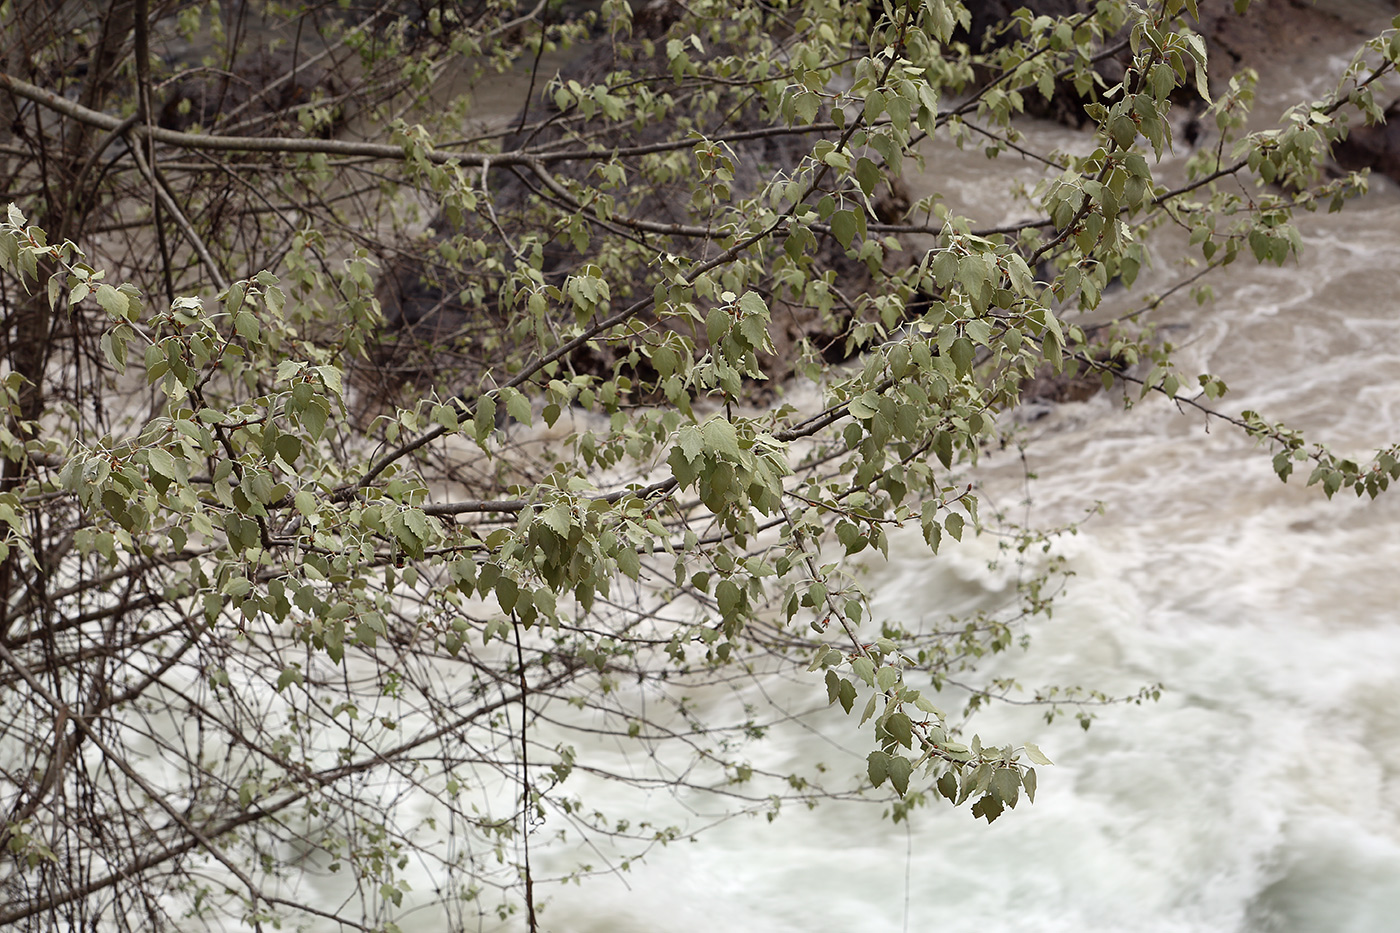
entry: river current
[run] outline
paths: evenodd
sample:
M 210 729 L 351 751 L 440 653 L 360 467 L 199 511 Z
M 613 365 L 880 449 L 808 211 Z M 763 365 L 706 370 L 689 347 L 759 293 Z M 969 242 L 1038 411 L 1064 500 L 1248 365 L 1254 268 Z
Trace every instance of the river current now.
M 1380 931 L 1400 923 L 1400 502 L 1393 493 L 1370 503 L 1343 491 L 1331 503 L 1297 476 L 1286 486 L 1273 475 L 1267 454 L 1230 428 L 1150 399 L 1129 410 L 1104 396 L 1059 408 L 1029 428 L 1026 449 L 1033 521 L 1079 521 L 1099 504 L 1103 511 L 1054 544 L 1073 572 L 1051 620 L 1032 624 L 1032 648 L 994 660 L 989 669 L 1028 685 L 1075 684 L 1124 694 L 1160 680 L 1166 689 L 1159 703 L 1102 708 L 1087 733 L 1068 717 L 1046 727 L 1037 708 L 995 706 L 978 714 L 975 730 L 996 741 L 1036 740 L 1057 763 L 1041 770 L 1038 799 L 988 826 L 940 803 L 916 812 L 909 827 L 878 820 L 870 806 L 832 804 L 766 821 L 741 819 L 655 853 L 621 879 L 601 878 L 556 893 L 548 915 L 570 930 L 612 930 L 700 930 L 831 931 L 858 929 L 1088 931 Z M 1257 409 L 1357 457 L 1400 437 L 1400 190 L 1377 180 L 1370 195 L 1339 216 L 1305 217 L 1305 256 L 1281 269 L 1239 267 L 1206 308 L 1184 303 L 1166 315 L 1186 370 L 1215 372 L 1231 385 L 1221 410 Z M 987 568 L 996 546 L 984 537 L 930 560 L 917 541 L 895 541 L 887 566 L 871 569 L 878 616 L 933 620 L 979 601 L 994 607 L 1006 595 L 1006 571 Z M 981 476 L 989 499 L 1017 505 L 1025 495 L 1020 459 L 993 456 Z M 831 755 L 826 738 L 815 734 L 792 757 Z
M 1161 681 L 1161 702 L 1101 708 L 1088 732 L 1068 716 L 1047 727 L 1040 708 L 999 705 L 978 713 L 974 730 L 992 741 L 1035 741 L 1057 762 L 1040 774 L 1038 798 L 989 826 L 939 802 L 896 826 L 869 804 L 826 804 L 812 811 L 786 810 L 774 821 L 740 818 L 659 850 L 627 872 L 550 891 L 545 926 L 580 931 L 747 931 L 819 933 L 856 930 L 1195 933 L 1367 933 L 1400 927 L 1400 499 L 1393 493 L 1370 503 L 1344 491 L 1330 502 L 1301 476 L 1280 484 L 1265 452 L 1231 428 L 1150 398 L 1126 411 L 1117 396 L 1060 406 L 1026 427 L 1025 464 L 1010 452 L 992 456 L 977 473 L 988 502 L 1029 512 L 1034 523 L 1084 522 L 1053 545 L 1073 572 L 1050 620 L 1032 623 L 1030 651 L 1012 650 L 983 669 L 1034 686 L 1075 684 L 1121 694 Z M 1233 415 L 1250 408 L 1361 459 L 1400 435 L 1400 188 L 1374 178 L 1371 193 L 1337 215 L 1300 215 L 1305 254 L 1279 269 L 1238 262 L 1215 282 L 1216 300 L 1201 307 L 1186 297 L 1157 314 L 1185 372 L 1215 372 L 1231 386 L 1217 407 Z M 895 540 L 888 564 L 869 569 L 877 616 L 931 621 L 1006 598 L 1008 568 L 989 569 L 996 542 L 983 536 L 931 559 L 915 539 Z M 834 752 L 828 732 L 784 733 L 774 759 L 833 758 L 858 772 L 863 748 Z M 1005 189 L 1006 158 L 1001 165 L 958 163 L 953 195 L 984 205 Z M 1316 94 L 1325 63 L 1314 60 L 1305 90 Z
M 971 727 L 991 743 L 1035 742 L 1057 763 L 1039 770 L 1039 794 L 990 826 L 938 800 L 898 825 L 880 817 L 887 799 L 786 807 L 772 823 L 759 816 L 723 819 L 713 798 L 642 792 L 576 773 L 565 787 L 592 806 L 679 825 L 687 835 L 621 871 L 603 871 L 579 885 L 537 884 L 542 929 L 583 933 L 802 933 L 1011 930 L 1033 933 L 1369 933 L 1400 928 L 1400 515 L 1400 490 L 1369 503 L 1344 492 L 1330 502 L 1302 476 L 1282 485 L 1263 451 L 1233 428 L 1153 397 L 1126 409 L 1118 392 L 1047 409 L 1023 428 L 1024 451 L 993 452 L 975 471 L 985 506 L 1042 527 L 1081 523 L 1051 545 L 1071 573 L 1051 618 L 1030 623 L 1031 645 L 985 661 L 982 674 L 1017 678 L 1029 691 L 1048 684 L 1076 685 L 1121 695 L 1161 682 L 1160 702 L 1102 707 L 1087 732 L 1069 714 L 1047 726 L 1042 707 L 996 704 L 978 713 Z M 1279 269 L 1241 260 L 1217 277 L 1214 301 L 1200 306 L 1184 295 L 1155 314 L 1185 373 L 1214 372 L 1231 387 L 1216 407 L 1233 415 L 1250 408 L 1360 458 L 1400 437 L 1400 187 L 1375 178 L 1371 193 L 1336 215 L 1299 215 L 1305 254 Z M 888 562 L 866 565 L 876 616 L 933 626 L 956 614 L 1005 605 L 1018 567 L 999 559 L 996 537 L 984 534 L 930 556 L 916 537 L 894 537 Z M 806 683 L 773 682 L 780 705 L 813 710 L 802 727 L 777 730 L 747 752 L 778 773 L 814 759 L 859 776 L 868 738 L 822 705 L 824 690 L 813 674 Z M 910 178 L 917 196 L 938 188 L 955 208 L 991 224 L 1027 216 L 1007 194 L 1010 176 L 1033 181 L 1038 169 L 1009 155 L 991 164 L 974 151 L 931 150 L 928 175 Z M 1321 48 L 1310 62 L 1264 76 L 1276 104 L 1318 94 L 1339 62 Z M 287 882 L 305 902 L 333 906 L 349 894 L 342 879 L 310 875 Z M 550 848 L 550 823 L 536 829 L 540 878 L 570 870 L 581 852 Z M 1061 127 L 1028 126 L 1037 146 L 1084 147 L 1089 139 Z M 1145 290 L 1171 282 L 1172 262 L 1162 253 L 1140 286 Z M 404 930 L 446 928 L 423 909 L 399 918 Z M 502 925 L 483 907 L 482 929 L 523 929 L 519 915 Z M 1179 178 L 1187 152 L 1183 145 L 1162 168 Z M 967 696 L 950 689 L 939 704 L 956 712 Z M 410 880 L 426 896 L 436 881 L 426 874 Z M 495 789 L 508 803 L 513 785 Z

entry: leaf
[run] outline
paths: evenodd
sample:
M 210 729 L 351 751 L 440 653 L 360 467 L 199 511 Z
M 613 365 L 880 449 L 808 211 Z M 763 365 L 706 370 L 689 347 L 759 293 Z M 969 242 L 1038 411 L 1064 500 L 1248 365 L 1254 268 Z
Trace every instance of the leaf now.
M 324 431 L 329 414 L 329 404 L 322 398 L 316 396 L 299 415 L 299 419 L 310 435 L 314 438 L 319 439 Z
M 243 305 L 246 292 L 246 288 L 243 282 L 235 282 L 229 287 L 225 297 L 225 312 L 236 315 Z
M 294 434 L 283 434 L 277 438 L 275 446 L 278 457 L 290 467 L 294 465 L 301 455 L 303 447 L 301 438 Z
M 837 149 L 834 149 L 825 153 L 821 158 L 824 164 L 843 171 L 849 171 L 850 167 L 849 155 Z
M 946 468 L 951 468 L 953 456 L 953 439 L 950 433 L 945 431 L 939 431 L 934 439 L 934 451 L 940 463 Z
M 1207 104 L 1212 103 L 1208 85 L 1207 56 L 1207 50 L 1203 39 L 1197 34 L 1186 31 L 1185 36 L 1195 60 L 1195 80 L 1197 92 Z
M 636 551 L 629 547 L 622 547 L 616 554 L 618 568 L 624 575 L 633 580 L 639 579 L 640 573 L 640 559 Z
M 857 696 L 857 691 L 854 685 L 849 680 L 842 678 L 840 682 L 839 689 L 838 698 L 845 712 L 849 715 L 852 711 L 854 702 Z
M 320 377 L 326 388 L 337 398 L 343 397 L 343 380 L 341 368 L 335 366 L 323 365 L 316 367 L 315 371 Z
M 869 158 L 862 157 L 857 160 L 855 171 L 856 178 L 864 194 L 868 197 L 872 196 L 881 175 L 878 165 Z
M 931 270 L 934 276 L 935 284 L 940 288 L 946 288 L 954 279 L 958 273 L 959 267 L 956 255 L 950 250 L 945 249 L 937 252 L 931 263 Z
M 741 297 L 738 302 L 739 309 L 747 315 L 759 315 L 766 319 L 770 311 L 761 295 L 753 291 L 747 291 Z
M 515 608 L 520 591 L 517 582 L 510 576 L 502 575 L 495 583 L 495 592 L 498 604 L 504 612 L 509 612 Z
M 873 786 L 878 787 L 882 785 L 889 774 L 889 769 L 891 761 L 891 756 L 884 752 L 876 750 L 870 753 L 867 758 L 867 773 Z
M 876 711 L 878 697 L 881 696 L 877 693 L 873 693 L 870 698 L 863 712 L 860 722 L 862 726 Z
M 687 461 L 694 463 L 700 459 L 703 453 L 705 445 L 705 440 L 700 430 L 692 425 L 685 425 L 677 434 L 677 449 Z
M 260 336 L 260 326 L 255 316 L 245 311 L 240 310 L 234 314 L 234 328 L 239 336 L 249 341 L 257 341 Z
M 303 673 L 300 668 L 296 666 L 285 668 L 280 674 L 276 683 L 276 692 L 281 693 L 289 686 L 294 684 L 299 685 L 303 683 Z
M 885 722 L 885 730 L 900 743 L 907 748 L 912 747 L 912 724 L 910 718 L 902 712 L 898 712 L 891 715 Z
M 495 429 L 496 402 L 491 396 L 484 396 L 477 401 L 477 406 L 473 421 L 473 433 L 478 443 L 484 443 Z
M 1038 765 L 1047 766 L 1054 764 L 1037 746 L 1031 743 L 1025 743 L 1024 746 L 1028 758 L 1034 763 Z
M 988 794 L 983 796 L 975 803 L 971 809 L 972 814 L 976 817 L 985 818 L 988 823 L 994 822 L 1004 811 L 1003 803 L 994 796 Z
M 424 512 L 416 508 L 405 510 L 404 515 L 404 521 L 406 526 L 420 542 L 427 543 L 433 538 L 431 527 Z
M 832 215 L 830 223 L 832 233 L 843 248 L 849 248 L 857 232 L 857 222 L 854 213 L 849 210 L 841 210 Z
M 161 448 L 150 448 L 147 453 L 149 465 L 154 472 L 171 479 L 177 479 L 174 458 L 169 452 Z
M 956 774 L 952 771 L 947 771 L 939 777 L 936 783 L 936 787 L 939 793 L 951 802 L 956 801 L 958 794 L 958 784 Z
M 716 600 L 722 616 L 727 619 L 733 618 L 741 607 L 742 603 L 742 591 L 732 580 L 721 580 L 716 587 Z
M 851 662 L 852 670 L 855 676 L 869 685 L 874 686 L 874 674 L 875 668 L 874 663 L 867 657 L 861 656 L 856 658 Z
M 935 717 L 940 721 L 944 719 L 944 714 L 936 705 L 925 696 L 921 694 L 916 694 L 913 701 L 917 709 Z
M 872 391 L 868 391 L 848 402 L 848 410 L 853 418 L 863 421 L 869 420 L 879 414 L 879 395 Z
M 975 349 L 971 340 L 964 336 L 953 341 L 949 351 L 950 356 L 954 363 L 960 376 L 965 376 L 970 372 L 975 356 Z
M 866 123 L 874 123 L 885 110 L 885 95 L 879 88 L 871 90 L 866 96 L 863 108 L 863 118 Z M 865 194 L 869 195 L 870 191 L 868 189 Z M 867 158 L 860 161 L 869 161 Z M 859 166 L 856 172 L 859 173 Z
M 705 449 L 722 454 L 726 460 L 736 461 L 740 459 L 741 455 L 736 432 L 733 425 L 726 419 L 718 416 L 705 421 L 700 429 Z
M 990 792 L 1008 807 L 1014 808 L 1017 802 L 1021 785 L 1020 776 L 1017 769 L 1013 767 L 1004 767 L 995 769 L 990 784 Z
M 121 319 L 126 319 L 129 312 L 129 302 L 127 296 L 122 293 L 112 286 L 104 283 L 99 285 L 95 296 L 98 303 L 110 316 Z
M 886 766 L 889 779 L 895 790 L 902 796 L 908 793 L 909 780 L 912 772 L 912 762 L 908 759 L 898 755 L 892 755 Z
M 547 526 L 560 537 L 567 540 L 572 522 L 568 507 L 563 502 L 556 502 L 538 515 L 538 520 Z
M 460 423 L 455 405 L 447 404 L 437 404 L 432 408 L 431 417 L 433 422 L 450 431 L 458 431 Z

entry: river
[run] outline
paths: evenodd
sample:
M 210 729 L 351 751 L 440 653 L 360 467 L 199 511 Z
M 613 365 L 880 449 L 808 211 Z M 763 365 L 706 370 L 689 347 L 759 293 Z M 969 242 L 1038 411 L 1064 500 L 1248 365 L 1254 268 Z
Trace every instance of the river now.
M 1055 683 L 1130 695 L 1146 684 L 1164 684 L 1160 702 L 1102 707 L 1087 732 L 1069 714 L 1047 725 L 1042 707 L 996 704 L 979 713 L 973 727 L 991 742 L 1037 742 L 1057 763 L 1039 770 L 1039 794 L 990 826 L 938 801 L 896 824 L 880 816 L 888 798 L 785 807 L 772 823 L 759 815 L 725 819 L 714 797 L 641 790 L 576 773 L 564 787 L 591 806 L 682 827 L 682 838 L 617 871 L 602 854 L 549 845 L 559 823 L 536 828 L 536 868 L 542 880 L 566 872 L 581 858 L 597 862 L 598 874 L 579 885 L 539 883 L 542 929 L 574 933 L 789 933 L 1011 930 L 1029 933 L 1370 933 L 1400 926 L 1400 537 L 1400 491 L 1368 503 L 1345 493 L 1329 503 L 1317 489 L 1277 481 L 1266 453 L 1228 426 L 1153 398 L 1127 409 L 1111 392 L 1025 418 L 1023 451 L 995 451 L 975 470 L 984 503 L 1041 526 L 1081 523 L 1051 545 L 1072 573 L 1051 617 L 1030 624 L 1031 650 L 1014 650 L 983 663 L 982 675 L 1017 678 L 1029 690 Z M 1400 438 L 1400 187 L 1377 178 L 1371 193 L 1337 215 L 1302 215 L 1305 255 L 1280 269 L 1239 261 L 1217 280 L 1215 301 L 1200 307 L 1184 295 L 1155 314 L 1186 372 L 1213 372 L 1230 384 L 1221 411 L 1259 410 L 1357 457 Z M 888 561 L 865 565 L 876 616 L 935 626 L 953 615 L 1004 605 L 1019 567 L 1002 559 L 991 534 L 946 544 L 935 560 L 912 533 L 893 541 Z M 826 761 L 837 774 L 861 775 L 866 747 L 812 676 L 762 685 L 783 706 L 809 710 L 749 749 L 757 764 L 782 772 L 793 762 Z M 910 180 L 919 195 L 938 185 L 953 206 L 991 224 L 1025 215 L 1007 195 L 1009 175 L 1034 179 L 1034 164 L 931 149 L 928 175 Z M 1280 102 L 1317 94 L 1334 52 L 1319 46 L 1306 62 L 1276 62 L 1258 111 L 1275 116 Z M 353 894 L 348 877 L 310 872 L 284 880 L 300 902 L 332 910 Z M 408 873 L 425 906 L 398 919 L 402 930 L 445 929 L 431 872 Z M 1059 127 L 1027 124 L 1038 143 L 1083 147 L 1088 138 Z M 628 754 L 601 745 L 579 752 L 624 770 Z M 1159 252 L 1142 288 L 1170 280 L 1169 252 Z M 521 929 L 519 915 L 501 925 L 483 903 L 482 929 Z M 509 812 L 515 786 L 482 788 Z M 1185 145 L 1162 168 L 1168 178 L 1182 172 Z M 949 689 L 939 704 L 957 711 L 967 696 Z M 404 797 L 403 807 L 429 817 L 428 804 Z
M 879 804 L 837 803 L 784 811 L 774 823 L 742 817 L 655 852 L 629 871 L 549 891 L 545 928 L 581 931 L 747 931 L 819 933 L 856 930 L 1195 933 L 1337 933 L 1396 929 L 1400 906 L 1400 498 L 1359 501 L 1346 490 L 1330 503 L 1301 476 L 1281 485 L 1265 453 L 1233 429 L 1152 399 L 1125 410 L 1118 398 L 1105 395 L 1059 407 L 1026 427 L 1026 464 L 1038 477 L 1026 486 L 1019 456 L 994 454 L 978 473 L 988 501 L 1020 509 L 1028 487 L 1032 520 L 1046 525 L 1084 520 L 1078 532 L 1053 544 L 1073 574 L 1051 620 L 1033 624 L 1031 650 L 1010 652 L 983 668 L 1027 685 L 1074 684 L 1125 694 L 1160 680 L 1161 702 L 1101 708 L 1088 732 L 1068 716 L 1047 727 L 1040 708 L 999 705 L 977 714 L 976 731 L 992 740 L 1037 742 L 1057 763 L 1041 770 L 1038 798 L 989 826 L 939 802 L 900 825 L 879 819 Z M 1375 178 L 1371 193 L 1338 215 L 1302 215 L 1305 255 L 1280 269 L 1239 262 L 1217 281 L 1213 304 L 1169 303 L 1158 316 L 1186 372 L 1214 372 L 1230 385 L 1222 411 L 1255 409 L 1359 458 L 1400 437 L 1400 188 Z M 954 610 L 1004 600 L 1009 568 L 988 569 L 996 545 L 984 536 L 931 560 L 915 539 L 896 540 L 887 564 L 870 568 L 877 615 L 934 622 Z M 825 757 L 858 771 L 863 750 L 834 751 L 819 713 L 812 732 L 785 731 L 775 757 Z M 975 167 L 967 158 L 953 170 L 955 195 L 984 205 L 1005 187 L 1005 165 Z M 1320 54 L 1304 74 L 1277 75 L 1278 96 L 1320 88 Z M 963 701 L 951 690 L 942 702 L 955 709 Z

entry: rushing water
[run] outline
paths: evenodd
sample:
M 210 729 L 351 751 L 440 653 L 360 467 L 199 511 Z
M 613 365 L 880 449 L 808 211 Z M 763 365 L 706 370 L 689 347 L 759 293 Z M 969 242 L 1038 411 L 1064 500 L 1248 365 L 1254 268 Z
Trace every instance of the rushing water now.
M 1103 708 L 1087 733 L 1068 718 L 1046 727 L 1037 708 L 999 706 L 978 715 L 976 730 L 994 742 L 1036 740 L 1058 763 L 1041 771 L 1038 799 L 988 826 L 940 803 L 895 826 L 870 805 L 832 804 L 766 821 L 739 819 L 659 851 L 626 874 L 552 892 L 546 926 L 580 931 L 710 931 L 985 930 L 1172 933 L 1378 931 L 1400 926 L 1400 498 L 1359 501 L 1346 491 L 1330 502 L 1299 478 L 1279 484 L 1266 454 L 1230 427 L 1149 399 L 1128 411 L 1109 396 L 1059 407 L 1026 431 L 1032 519 L 1045 524 L 1080 520 L 1101 502 L 1104 510 L 1054 545 L 1074 573 L 1051 621 L 1035 624 L 1033 648 L 994 660 L 989 669 L 1028 685 L 1075 684 L 1123 693 L 1160 680 L 1167 690 L 1158 704 Z M 1358 458 L 1400 437 L 1400 189 L 1376 179 L 1372 193 L 1340 215 L 1304 216 L 1305 256 L 1279 270 L 1236 263 L 1205 308 L 1185 300 L 1160 314 L 1185 370 L 1217 373 L 1231 386 L 1221 410 L 1256 409 Z M 887 566 L 871 570 L 878 614 L 916 621 L 1003 596 L 1006 569 L 988 570 L 995 546 L 983 537 L 932 561 L 915 540 L 895 543 Z M 1025 497 L 1020 459 L 1003 454 L 980 474 L 990 500 L 1011 507 Z M 831 757 L 824 734 L 786 733 L 779 755 Z M 982 176 L 960 176 L 968 202 L 1000 180 L 984 167 Z
M 871 807 L 838 804 L 782 815 L 774 825 L 743 819 L 655 853 L 621 883 L 605 877 L 555 895 L 550 915 L 560 929 L 833 931 L 853 929 L 1095 931 L 1378 931 L 1400 925 L 1400 539 L 1393 531 L 1400 507 L 1393 494 L 1371 503 L 1277 482 L 1265 455 L 1237 432 L 1151 401 L 1128 411 L 1104 397 L 1062 407 L 1030 429 L 1032 515 L 1044 523 L 1077 519 L 1101 501 L 1105 512 L 1056 545 L 1075 573 L 1051 621 L 1035 626 L 1032 651 L 998 660 L 993 669 L 1028 684 L 1078 684 L 1123 692 L 1160 679 L 1168 689 L 1160 703 L 1103 709 L 1089 732 L 1064 719 L 1047 729 L 1035 709 L 998 707 L 979 715 L 977 731 L 998 741 L 1037 740 L 1058 763 L 1042 771 L 1038 799 L 988 826 L 941 804 L 916 813 L 909 829 L 876 819 Z M 1186 367 L 1221 374 L 1231 386 L 1223 410 L 1253 408 L 1357 455 L 1400 437 L 1400 190 L 1379 181 L 1371 195 L 1342 215 L 1308 218 L 1305 260 L 1281 269 L 1240 268 L 1211 307 L 1180 306 L 1168 315 Z M 919 619 L 951 609 L 947 596 L 980 583 L 992 602 L 1005 582 L 985 565 L 993 546 L 983 539 L 935 561 L 906 541 L 870 582 L 883 615 Z M 1021 465 L 994 460 L 985 478 L 991 499 L 1021 497 Z M 815 735 L 794 756 L 831 754 Z
M 1068 717 L 1046 727 L 1040 708 L 998 705 L 979 714 L 974 729 L 993 743 L 1037 741 L 1058 763 L 1040 770 L 1039 794 L 989 826 L 938 801 L 900 825 L 881 818 L 879 803 L 833 803 L 786 810 L 775 820 L 736 818 L 651 853 L 629 871 L 541 889 L 546 930 L 623 933 L 995 930 L 1164 933 L 1378 931 L 1400 928 L 1400 676 L 1400 490 L 1371 504 L 1344 495 L 1328 503 L 1318 490 L 1278 483 L 1265 454 L 1231 428 L 1151 399 L 1125 411 L 1118 399 L 1061 405 L 1026 427 L 1026 465 L 1039 477 L 1027 485 L 1019 456 L 994 454 L 978 473 L 985 499 L 1047 526 L 1084 520 L 1079 532 L 1054 543 L 1073 574 L 1051 620 L 1034 623 L 1032 649 L 992 659 L 983 670 L 1035 686 L 1076 684 L 1122 695 L 1159 680 L 1166 688 L 1160 703 L 1103 708 L 1088 732 Z M 1400 437 L 1400 189 L 1376 180 L 1372 194 L 1340 215 L 1304 216 L 1306 256 L 1278 270 L 1237 262 L 1205 308 L 1184 299 L 1158 314 L 1185 371 L 1212 371 L 1230 383 L 1221 410 L 1256 409 L 1359 457 Z M 930 559 L 918 540 L 895 538 L 888 563 L 869 568 L 877 615 L 928 623 L 1005 600 L 1013 567 L 990 568 L 996 542 L 983 536 Z M 955 206 L 993 224 L 1017 213 L 1005 195 L 1009 172 L 1034 178 L 1034 167 L 939 151 L 933 180 Z M 771 768 L 819 758 L 859 775 L 864 748 L 837 746 L 834 735 L 851 739 L 849 720 L 818 714 L 810 731 L 777 731 L 754 751 Z M 697 831 L 713 821 L 714 803 L 655 792 L 645 815 Z M 593 806 L 636 812 L 637 794 L 579 775 L 567 787 Z M 330 878 L 289 880 L 310 903 L 333 905 L 350 893 Z M 1037 142 L 1072 147 L 1085 142 L 1069 130 L 1041 127 Z M 538 870 L 548 875 L 579 854 L 540 852 Z M 1316 82 L 1294 86 L 1274 82 L 1295 100 L 1318 91 Z M 412 913 L 399 921 L 405 931 L 442 926 Z M 487 789 L 509 801 L 514 787 Z

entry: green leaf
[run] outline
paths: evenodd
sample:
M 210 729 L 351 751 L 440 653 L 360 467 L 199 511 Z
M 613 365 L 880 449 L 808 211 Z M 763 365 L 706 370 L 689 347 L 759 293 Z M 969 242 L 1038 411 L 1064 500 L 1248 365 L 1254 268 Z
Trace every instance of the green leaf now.
M 881 173 L 877 164 L 869 158 L 862 157 L 857 160 L 855 171 L 856 178 L 864 194 L 868 197 L 873 195 L 875 188 L 881 177 Z
M 894 789 L 902 796 L 908 793 L 909 780 L 912 772 L 912 762 L 908 759 L 898 755 L 894 755 L 889 758 L 886 768 L 889 779 Z
M 727 619 L 735 616 L 742 605 L 742 591 L 732 580 L 721 580 L 716 587 L 716 600 L 722 616 Z
M 431 414 L 432 421 L 450 431 L 456 431 L 461 427 L 456 406 L 451 404 L 438 404 L 433 407 Z
M 939 777 L 936 783 L 936 787 L 939 793 L 951 802 L 957 801 L 958 793 L 958 783 L 956 775 L 953 771 L 947 771 Z
M 699 460 L 703 454 L 706 442 L 701 430 L 692 425 L 686 425 L 680 429 L 677 435 L 677 444 L 676 448 L 687 461 L 693 463 Z
M 910 718 L 902 712 L 896 712 L 885 721 L 885 729 L 899 743 L 907 748 L 912 747 L 912 724 Z
M 854 702 L 858 694 L 855 686 L 849 680 L 842 678 L 839 687 L 838 698 L 846 714 L 850 714 L 853 709 Z
M 126 319 L 129 312 L 129 302 L 127 296 L 112 286 L 104 283 L 98 286 L 96 293 L 96 299 L 100 306 L 113 318 Z
M 872 391 L 868 391 L 848 402 L 848 410 L 853 418 L 862 421 L 867 421 L 879 414 L 879 395 Z
M 317 397 L 312 399 L 303 411 L 299 415 L 300 421 L 314 439 L 319 439 L 323 433 L 329 416 L 329 405 L 323 398 Z
M 619 570 L 626 576 L 633 580 L 639 579 L 641 570 L 640 559 L 636 551 L 629 547 L 623 547 L 617 552 L 616 557 Z
M 237 312 L 242 308 L 246 292 L 246 288 L 243 282 L 235 282 L 228 288 L 224 302 L 225 312 L 236 316 Z
M 875 669 L 875 665 L 869 658 L 862 655 L 856 658 L 851 662 L 852 670 L 855 676 L 869 685 L 874 686 L 875 682 L 874 677 Z
M 769 309 L 763 298 L 759 293 L 752 291 L 747 291 L 739 299 L 738 306 L 745 315 L 756 315 L 766 319 L 769 314 Z
M 1035 745 L 1031 743 L 1025 743 L 1024 747 L 1028 758 L 1036 765 L 1048 766 L 1053 764 L 1049 758 Z
M 572 522 L 570 512 L 567 506 L 561 502 L 557 502 L 539 514 L 539 521 L 546 525 L 560 537 L 567 540 Z
M 150 448 L 147 453 L 149 465 L 154 472 L 171 479 L 178 479 L 174 459 L 169 452 L 161 448 Z
M 1004 767 L 995 769 L 990 784 L 990 792 L 1009 808 L 1014 808 L 1017 802 L 1021 784 L 1020 776 L 1017 769 L 1013 767 Z
M 726 418 L 716 416 L 703 423 L 700 430 L 705 449 L 722 454 L 725 459 L 736 461 L 741 458 L 737 435 L 733 425 Z
M 830 222 L 832 234 L 843 248 L 849 248 L 857 232 L 857 221 L 854 213 L 849 210 L 841 210 L 832 215 Z
M 994 822 L 1004 811 L 1002 802 L 992 795 L 988 794 L 980 798 L 971 809 L 972 814 L 979 818 L 985 818 L 988 823 Z
M 240 337 L 250 341 L 257 341 L 260 336 L 260 326 L 255 316 L 245 311 L 239 311 L 234 314 L 234 329 Z
M 959 269 L 958 257 L 951 250 L 945 249 L 935 253 L 931 262 L 930 267 L 934 276 L 935 284 L 940 288 L 946 288 L 957 276 Z
M 874 692 L 869 699 L 860 720 L 861 726 L 874 715 L 877 707 L 877 702 L 880 694 Z
M 304 681 L 303 671 L 297 666 L 293 666 L 285 669 L 280 673 L 276 683 L 276 692 L 281 693 L 289 686 L 302 684 Z
M 965 376 L 970 373 L 975 356 L 975 348 L 971 340 L 966 337 L 958 337 L 951 345 L 949 353 L 960 376 Z
M 881 786 L 889 775 L 889 769 L 892 758 L 887 753 L 877 750 L 870 753 L 867 758 L 867 770 L 868 776 L 873 786 L 877 787 Z
M 946 468 L 951 468 L 953 457 L 953 439 L 951 434 L 945 431 L 941 431 L 936 434 L 933 445 L 934 451 L 940 463 Z
M 520 590 L 517 582 L 511 577 L 503 575 L 495 582 L 495 592 L 498 604 L 504 612 L 511 612 L 516 606 Z
M 484 443 L 495 429 L 496 401 L 490 396 L 484 396 L 478 399 L 473 421 L 473 433 L 478 443 Z

